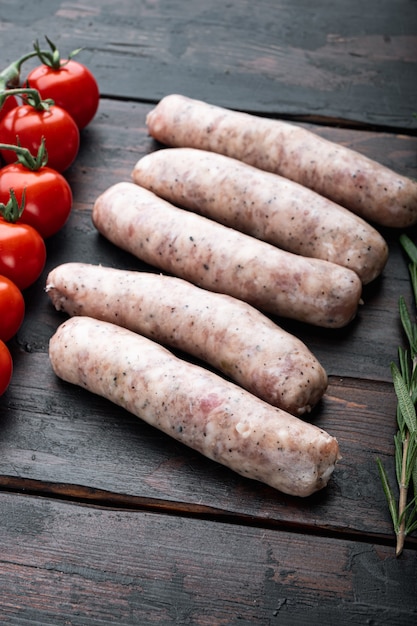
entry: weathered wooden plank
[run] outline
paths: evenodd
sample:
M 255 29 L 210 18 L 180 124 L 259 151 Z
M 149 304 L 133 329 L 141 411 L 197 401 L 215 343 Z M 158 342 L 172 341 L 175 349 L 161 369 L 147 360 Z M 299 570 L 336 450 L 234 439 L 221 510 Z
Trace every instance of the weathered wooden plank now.
M 416 552 L 406 550 L 400 559 L 395 559 L 390 548 L 352 541 L 344 541 L 298 534 L 133 511 L 109 510 L 17 495 L 0 494 L 0 524 L 2 539 L 0 559 L 0 620 L 8 624 L 67 624 L 87 626 L 95 624 L 193 624 L 212 626 L 246 624 L 320 624 L 333 626 L 335 622 L 357 624 L 371 620 L 376 625 L 408 626 L 415 622 L 417 610 Z
M 43 40 L 45 33 L 53 39 L 64 54 L 83 46 L 82 60 L 95 72 L 103 95 L 152 102 L 171 92 L 183 93 L 229 107 L 262 112 L 339 119 L 368 124 L 417 129 L 415 114 L 417 67 L 417 6 L 406 0 L 371 0 L 364 5 L 361 0 L 327 2 L 323 0 L 315 2 L 296 1 L 244 0 L 237 3 L 225 3 L 220 0 L 201 0 L 191 3 L 162 0 L 156 2 L 119 0 L 117 4 L 95 0 L 87 5 L 79 0 L 70 3 L 45 1 L 34 3 L 27 0 L 3 0 L 0 10 L 0 32 L 2 40 L 2 66 L 23 54 L 34 39 Z

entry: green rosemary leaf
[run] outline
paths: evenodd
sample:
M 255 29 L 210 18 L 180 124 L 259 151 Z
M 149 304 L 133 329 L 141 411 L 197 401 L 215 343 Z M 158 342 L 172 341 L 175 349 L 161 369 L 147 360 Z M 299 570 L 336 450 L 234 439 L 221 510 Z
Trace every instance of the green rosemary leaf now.
M 395 532 L 397 533 L 399 526 L 398 516 L 397 511 L 395 498 L 391 489 L 386 471 L 380 459 L 378 457 L 376 460 L 382 484 L 383 488 L 387 501 Z
M 415 406 L 416 406 L 416 402 L 417 390 L 415 385 L 416 381 L 415 380 L 413 381 L 412 379 L 412 382 L 410 386 L 410 397 L 414 405 Z
M 415 331 L 413 331 L 413 327 L 405 300 L 403 296 L 400 296 L 399 301 L 399 310 L 401 322 L 411 348 L 412 357 L 415 352 Z
M 397 423 L 398 427 L 398 434 L 399 440 L 401 443 L 405 440 L 407 429 L 405 421 L 399 403 L 397 403 L 396 414 Z
M 414 298 L 415 301 L 417 301 L 417 265 L 414 261 L 413 263 L 409 265 L 409 270 L 411 281 Z
M 407 235 L 403 234 L 399 237 L 399 239 L 400 243 L 411 261 L 417 264 L 417 247 L 413 242 Z
M 398 350 L 399 368 L 402 376 L 408 389 L 411 385 L 410 368 L 409 351 L 400 346 Z
M 409 382 L 408 386 L 411 398 L 415 406 L 416 403 L 417 391 L 417 367 L 413 367 L 410 379 L 409 377 Z
M 417 520 L 416 520 L 410 525 L 407 524 L 406 529 L 406 534 L 409 534 L 417 530 Z M 416 507 L 416 502 L 415 505 Z
M 417 514 L 417 510 L 416 506 L 417 502 L 417 498 L 413 498 L 407 505 L 398 520 L 399 525 L 405 517 L 405 534 L 409 534 L 410 530 L 410 526 L 411 526 L 415 523 L 417 523 L 417 519 L 415 519 Z
M 399 241 L 401 245 L 411 261 L 417 263 L 417 247 L 407 234 L 400 234 Z
M 414 493 L 417 498 L 417 462 L 416 462 L 412 471 L 412 478 Z
M 403 444 L 403 437 L 401 432 L 398 430 L 394 437 L 395 451 L 395 463 L 396 477 L 399 486 L 401 483 L 402 468 Z
M 417 247 L 410 238 L 406 234 L 402 234 L 399 238 L 400 243 L 409 258 L 411 262 L 409 265 L 409 270 L 412 288 L 415 302 L 417 302 Z
M 417 456 L 417 441 L 414 433 L 410 435 L 409 440 L 406 461 L 406 483 L 407 485 L 411 482 L 413 472 L 416 466 Z
M 417 420 L 416 411 L 410 396 L 409 392 L 402 376 L 398 368 L 395 363 L 391 363 L 391 370 L 395 392 L 397 396 L 400 409 L 406 425 L 411 434 L 417 432 Z
M 414 405 L 416 405 L 417 399 L 417 390 L 414 386 L 412 392 L 410 392 L 410 396 L 412 401 Z

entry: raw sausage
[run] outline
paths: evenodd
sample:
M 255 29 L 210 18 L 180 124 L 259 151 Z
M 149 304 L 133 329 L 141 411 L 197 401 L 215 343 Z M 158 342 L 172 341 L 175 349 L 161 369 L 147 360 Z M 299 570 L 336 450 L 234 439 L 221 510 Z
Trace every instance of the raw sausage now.
M 169 148 L 151 153 L 137 161 L 132 173 L 133 181 L 172 203 L 197 212 L 224 224 L 294 253 L 327 260 L 354 270 L 365 285 L 382 273 L 388 257 L 388 246 L 378 231 L 358 216 L 307 188 L 281 176 L 260 170 L 235 159 L 211 152 L 192 148 Z
M 71 315 L 82 315 L 118 324 L 158 342 L 183 351 L 210 364 L 258 397 L 293 414 L 301 415 L 310 411 L 322 397 L 327 387 L 327 376 L 323 367 L 300 340 L 282 329 L 253 307 L 230 296 L 207 291 L 179 278 L 147 272 L 128 271 L 81 263 L 66 263 L 53 269 L 47 277 L 46 290 L 55 308 Z
M 362 285 L 356 272 L 320 259 L 311 259 L 290 253 L 191 212 L 174 206 L 134 183 L 118 182 L 99 196 L 93 206 L 92 219 L 98 231 L 115 244 L 149 264 L 212 291 L 226 293 L 271 313 L 325 327 L 343 327 L 356 315 L 361 295 Z
M 246 477 L 260 481 L 291 495 L 308 496 L 326 485 L 340 456 L 337 440 L 316 426 L 269 405 L 236 385 L 205 369 L 177 358 L 165 348 L 146 338 L 116 325 L 86 317 L 72 317 L 61 325 L 50 340 L 49 353 L 52 368 L 58 377 L 106 398 L 198 452 Z
M 82 315 L 111 322 L 130 329 L 156 341 L 181 350 L 207 362 L 264 400 L 293 414 L 301 415 L 310 411 L 323 395 L 327 387 L 327 375 L 320 363 L 300 340 L 282 329 L 261 313 L 246 303 L 226 295 L 207 291 L 179 278 L 146 272 L 128 271 L 81 263 L 66 263 L 55 268 L 48 274 L 46 290 L 55 308 L 71 315 Z
M 164 144 L 174 147 L 194 147 L 220 153 L 241 160 L 258 168 L 278 174 L 304 185 L 327 197 L 369 221 L 389 227 L 404 228 L 417 223 L 417 183 L 348 148 L 325 139 L 308 130 L 293 124 L 279 120 L 273 120 L 230 110 L 173 93 L 163 98 L 147 117 L 147 125 L 150 135 Z
M 320 259 L 311 259 L 287 252 L 196 214 L 174 206 L 134 183 L 120 182 L 107 189 L 94 203 L 92 215 L 93 223 L 102 234 L 119 247 L 128 251 L 147 263 L 209 290 L 228 294 L 245 301 L 260 309 L 279 316 L 288 317 L 320 326 L 333 328 L 345 326 L 356 316 L 363 286 L 356 272 Z
M 63 380 L 80 386 L 111 401 L 209 458 L 226 466 L 246 477 L 261 481 L 286 493 L 299 496 L 308 496 L 326 485 L 340 456 L 337 440 L 317 427 L 268 404 L 234 384 L 205 369 L 177 358 L 165 348 L 152 341 L 129 330 L 110 323 L 79 316 L 71 318 L 62 324 L 50 340 L 49 355 L 53 370 Z

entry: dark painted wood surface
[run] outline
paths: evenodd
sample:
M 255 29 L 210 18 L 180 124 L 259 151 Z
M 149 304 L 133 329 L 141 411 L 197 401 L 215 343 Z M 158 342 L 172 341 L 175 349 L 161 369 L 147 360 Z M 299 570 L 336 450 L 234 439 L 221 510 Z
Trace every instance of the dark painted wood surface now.
M 137 260 L 106 242 L 91 225 L 91 208 L 96 197 L 112 183 L 128 179 L 137 159 L 157 147 L 146 131 L 145 116 L 161 96 L 174 90 L 235 108 L 294 119 L 326 137 L 352 147 L 406 175 L 417 177 L 416 84 L 417 3 L 413 2 L 295 2 L 146 1 L 94 2 L 5 1 L 0 4 L 1 61 L 3 66 L 21 54 L 27 43 L 48 33 L 64 52 L 85 45 L 81 58 L 98 76 L 102 93 L 99 113 L 82 135 L 81 151 L 67 176 L 74 193 L 74 209 L 65 229 L 49 240 L 47 265 L 42 278 L 25 293 L 27 308 L 24 324 L 10 345 L 16 367 L 12 384 L 0 401 L 0 586 L 0 623 L 13 624 L 300 624 L 414 624 L 417 618 L 417 536 L 409 537 L 404 554 L 396 560 L 390 519 L 377 472 L 376 457 L 381 456 L 393 480 L 393 437 L 395 430 L 395 401 L 388 367 L 403 340 L 396 307 L 400 294 L 412 303 L 406 263 L 398 245 L 398 232 L 384 231 L 391 255 L 384 275 L 364 291 L 364 304 L 356 321 L 344 330 L 330 332 L 276 318 L 277 322 L 303 339 L 320 359 L 330 375 L 329 391 L 310 419 L 338 437 L 343 457 L 327 489 L 302 501 L 244 479 L 190 451 L 110 403 L 58 381 L 50 369 L 47 353 L 48 340 L 64 317 L 53 310 L 44 291 L 47 270 L 62 262 L 79 260 L 126 268 L 144 267 Z
M 3 494 L 1 498 L 0 519 L 2 526 L 2 608 L 7 607 L 8 623 L 93 625 L 98 624 L 196 624 L 206 626 L 284 624 L 298 625 L 317 624 L 356 624 L 379 623 L 401 626 L 412 623 L 409 619 L 414 610 L 417 589 L 414 552 L 406 550 L 401 561 L 392 560 L 388 547 L 364 544 L 359 541 L 321 537 L 282 531 L 153 513 L 87 507 L 51 499 Z M 26 608 L 15 607 L 16 598 L 26 598 Z M 16 545 L 24 533 L 25 540 L 17 552 Z
M 21 43 L 48 35 L 54 38 L 59 47 L 67 51 L 80 47 L 84 48 L 83 58 L 97 76 L 103 95 L 151 102 L 175 91 L 231 107 L 282 115 L 296 115 L 320 118 L 338 118 L 352 122 L 417 129 L 416 110 L 417 24 L 417 4 L 412 0 L 370 0 L 364 4 L 362 0 L 256 0 L 225 1 L 221 0 L 138 0 L 53 2 L 49 0 L 38 0 L 35 7 L 29 0 L 2 0 L 0 11 L 3 56 L 9 61 L 20 55 Z

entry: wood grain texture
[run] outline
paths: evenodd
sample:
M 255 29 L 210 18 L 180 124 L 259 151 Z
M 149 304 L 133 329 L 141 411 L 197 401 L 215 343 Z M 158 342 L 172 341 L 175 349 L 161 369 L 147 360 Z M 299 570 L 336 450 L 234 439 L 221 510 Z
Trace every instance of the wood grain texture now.
M 327 2 L 322 0 L 313 3 L 303 0 L 271 0 L 228 2 L 205 0 L 189 3 L 178 0 L 98 2 L 39 1 L 33 13 L 30 0 L 3 0 L 0 12 L 3 65 L 22 55 L 21 42 L 43 41 L 46 33 L 65 54 L 78 47 L 83 47 L 82 59 L 96 75 L 103 96 L 155 102 L 168 93 L 177 92 L 228 107 L 260 112 L 325 119 L 331 118 L 350 122 L 417 130 L 417 120 L 412 116 L 416 111 L 417 52 L 417 4 L 408 0 L 396 0 L 394 11 L 391 0 L 369 0 L 365 6 L 361 0 Z
M 120 623 L 127 624 L 193 624 L 201 626 L 287 624 L 295 625 L 320 624 L 333 626 L 336 620 L 345 623 L 347 614 L 351 624 L 365 623 L 372 616 L 372 623 L 411 626 L 417 615 L 414 599 L 417 592 L 416 552 L 406 550 L 401 561 L 396 560 L 387 547 L 321 537 L 311 538 L 304 535 L 219 523 L 133 511 L 111 510 L 31 497 L 2 494 L 0 512 L 2 547 L 0 558 L 0 620 L 11 625 L 26 623 L 83 625 Z M 396 584 L 400 569 L 405 582 L 400 588 Z

